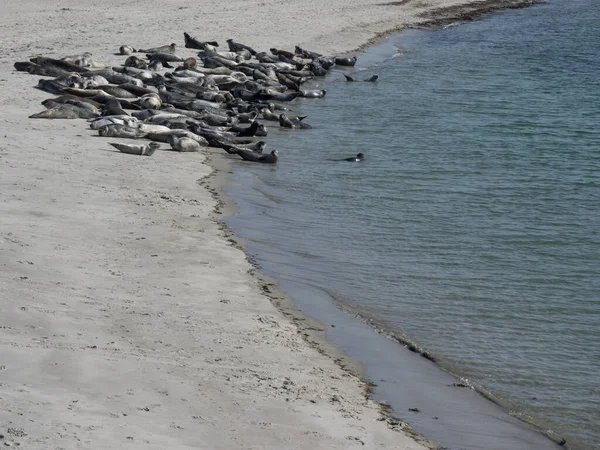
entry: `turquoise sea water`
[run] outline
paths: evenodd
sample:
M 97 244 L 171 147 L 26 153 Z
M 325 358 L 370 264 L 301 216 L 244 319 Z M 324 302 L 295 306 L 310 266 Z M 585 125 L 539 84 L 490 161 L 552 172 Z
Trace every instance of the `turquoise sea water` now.
M 283 282 L 292 281 L 329 294 L 336 302 L 365 314 L 386 330 L 414 341 L 438 357 L 441 365 L 495 396 L 513 414 L 565 436 L 572 449 L 600 449 L 600 50 L 600 6 L 593 0 L 554 1 L 528 9 L 498 13 L 476 21 L 433 31 L 412 30 L 393 37 L 384 47 L 388 57 L 360 55 L 356 69 L 360 79 L 379 73 L 379 83 L 347 83 L 338 71 L 319 83 L 328 90 L 325 99 L 297 101 L 291 107 L 316 128 L 309 131 L 270 130 L 269 147 L 280 150 L 280 161 L 276 167 L 234 163 L 236 187 L 227 190 L 241 210 L 227 221 L 236 232 L 249 240 L 249 251 L 264 271 Z M 368 156 L 362 164 L 333 161 L 360 152 Z

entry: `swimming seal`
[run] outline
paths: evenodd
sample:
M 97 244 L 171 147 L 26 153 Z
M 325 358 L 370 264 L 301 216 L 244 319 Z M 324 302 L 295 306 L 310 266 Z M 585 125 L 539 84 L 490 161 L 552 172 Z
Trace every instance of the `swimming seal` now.
M 322 98 L 326 95 L 326 91 L 325 89 L 317 90 L 319 89 L 315 90 L 300 90 L 300 97 L 307 98 Z
M 361 81 L 366 82 L 376 82 L 379 78 L 380 77 L 376 74 L 367 79 L 361 80 Z M 345 74 L 344 75 L 345 77 L 348 82 L 355 82 L 360 81 L 349 75 Z
M 354 157 L 343 158 L 344 161 L 355 162 L 359 162 L 364 160 L 365 158 L 364 154 L 363 153 L 359 153 Z
M 144 145 L 129 144 L 117 143 L 109 143 L 109 144 L 123 153 L 148 156 L 152 156 L 156 149 L 157 149 L 161 146 L 155 142 L 151 142 L 151 143 Z

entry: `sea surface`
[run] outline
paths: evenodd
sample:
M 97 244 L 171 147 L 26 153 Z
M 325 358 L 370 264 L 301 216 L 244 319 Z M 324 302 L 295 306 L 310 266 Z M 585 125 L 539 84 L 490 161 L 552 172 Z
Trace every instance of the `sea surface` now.
M 348 72 L 361 79 L 380 74 L 378 83 L 346 83 L 340 68 L 318 83 L 328 91 L 324 99 L 302 99 L 289 105 L 297 115 L 305 114 L 313 130 L 285 131 L 272 127 L 267 142 L 281 153 L 276 167 L 233 162 L 235 186 L 226 191 L 240 208 L 226 223 L 248 242 L 248 252 L 266 274 L 274 276 L 304 311 L 327 324 L 331 317 L 318 312 L 330 303 L 370 319 L 375 326 L 424 348 L 437 358 L 439 365 L 491 397 L 513 415 L 567 440 L 571 449 L 600 449 L 600 5 L 597 0 L 553 0 L 531 8 L 505 11 L 438 30 L 408 30 L 359 56 L 357 66 Z M 395 374 L 381 375 L 365 360 L 367 376 L 391 379 Z M 365 152 L 366 161 L 352 164 L 339 159 Z M 358 344 L 338 337 L 337 342 L 351 354 Z

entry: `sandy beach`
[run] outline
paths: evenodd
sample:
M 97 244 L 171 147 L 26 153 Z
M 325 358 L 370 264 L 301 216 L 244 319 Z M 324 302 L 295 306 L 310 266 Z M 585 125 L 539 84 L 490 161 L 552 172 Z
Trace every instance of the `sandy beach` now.
M 290 49 L 296 44 L 327 54 L 343 54 L 409 25 L 446 21 L 515 2 L 471 2 L 447 0 L 389 2 L 336 0 L 325 2 L 232 1 L 222 5 L 188 0 L 97 2 L 6 0 L 0 20 L 0 244 L 0 432 L 3 444 L 25 448 L 71 449 L 76 448 L 337 449 L 360 448 L 422 449 L 434 446 L 382 412 L 379 405 L 366 397 L 366 384 L 303 338 L 303 328 L 277 308 L 260 280 L 241 249 L 219 223 L 221 203 L 213 188 L 222 182 L 222 169 L 216 180 L 210 150 L 192 155 L 158 151 L 151 159 L 117 153 L 82 120 L 35 120 L 28 117 L 44 108 L 39 102 L 53 95 L 34 88 L 39 77 L 13 70 L 13 63 L 39 55 L 59 57 L 86 51 L 108 65 L 122 64 L 124 57 L 114 55 L 121 44 L 150 47 L 177 42 L 183 56 L 195 55 L 193 50 L 183 49 L 183 32 L 224 43 L 230 37 L 263 50 L 273 46 Z

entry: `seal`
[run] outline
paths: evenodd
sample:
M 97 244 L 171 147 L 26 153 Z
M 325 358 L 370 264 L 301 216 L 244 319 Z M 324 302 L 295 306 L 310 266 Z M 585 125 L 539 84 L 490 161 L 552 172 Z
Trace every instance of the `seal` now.
M 336 65 L 345 66 L 353 66 L 356 64 L 357 58 L 355 55 L 354 57 L 350 58 L 336 57 L 334 61 Z
M 121 45 L 119 49 L 119 54 L 124 55 L 130 55 L 135 52 L 138 51 L 132 47 L 128 45 Z
M 230 128 L 231 131 L 237 133 L 238 138 L 239 137 L 267 136 L 267 130 L 264 125 L 255 121 L 248 127 L 241 127 L 233 125 Z
M 98 130 L 98 136 L 109 137 L 125 138 L 136 139 L 140 139 L 146 137 L 146 133 L 142 131 L 138 128 L 122 124 L 110 124 L 101 126 Z
M 282 93 L 278 92 L 273 89 L 265 89 L 253 95 L 256 99 L 270 101 L 268 100 L 283 101 L 291 101 L 300 96 L 300 92 L 296 92 Z
M 270 154 L 264 155 L 258 154 L 254 152 L 246 150 L 238 150 L 237 153 L 243 160 L 247 161 L 263 163 L 271 164 L 275 164 L 278 159 L 278 150 L 273 150 Z
M 319 60 L 315 60 L 308 64 L 308 68 L 314 75 L 315 76 L 322 77 L 326 75 L 327 75 L 327 70 L 317 61 Z
M 365 159 L 365 155 L 363 153 L 359 153 L 354 157 L 352 157 L 344 158 L 343 161 L 355 162 L 359 162 L 364 160 Z
M 167 128 L 166 130 L 153 132 L 148 132 L 145 137 L 153 141 L 169 143 L 170 136 L 174 136 L 178 138 L 182 138 L 183 137 L 191 139 L 197 142 L 201 146 L 208 146 L 209 144 L 208 140 L 203 137 L 196 134 L 190 131 L 182 129 L 171 129 Z
M 197 39 L 186 32 L 184 32 L 185 47 L 188 48 L 203 50 L 208 51 L 214 51 L 214 48 L 219 46 L 218 42 L 214 41 L 208 41 L 204 42 Z
M 127 116 L 115 116 L 111 117 L 101 117 L 90 120 L 90 129 L 97 130 L 103 126 L 113 124 L 117 124 L 126 125 L 130 127 L 139 127 L 140 123 L 136 118 Z
M 137 50 L 137 52 L 142 53 L 160 53 L 175 54 L 176 50 L 176 43 L 172 43 L 169 45 L 165 45 L 148 49 L 141 49 Z
M 41 104 L 49 108 L 56 106 L 60 104 L 77 102 L 75 103 L 83 102 L 88 103 L 94 106 L 99 110 L 102 108 L 103 104 L 99 102 L 94 101 L 93 99 L 80 97 L 74 95 L 64 94 L 58 97 L 54 98 L 47 99 L 41 102 L 43 103 Z M 52 106 L 48 105 L 52 104 Z
M 110 98 L 105 104 L 102 112 L 102 116 L 127 115 L 129 115 L 123 109 L 121 103 L 115 98 Z
M 124 66 L 128 67 L 132 67 L 144 70 L 148 70 L 148 64 L 143 60 L 134 55 L 130 55 L 126 60 L 124 64 Z
M 289 59 L 293 59 L 296 55 L 296 54 L 291 52 L 275 48 L 270 48 L 270 52 L 274 55 L 278 56 L 281 55 Z
M 282 113 L 279 117 L 279 122 L 280 126 L 284 128 L 295 129 L 311 129 L 312 127 L 311 125 L 307 124 L 302 121 L 306 116 L 291 118 Z
M 160 109 L 162 105 L 162 101 L 160 97 L 157 93 L 149 93 L 140 97 L 138 101 L 139 106 L 144 109 Z
M 31 118 L 62 119 L 95 118 L 100 115 L 98 110 L 93 105 L 82 102 L 75 104 L 59 104 L 49 109 L 47 109 L 39 113 L 28 116 Z
M 171 146 L 173 150 L 181 152 L 197 152 L 201 150 L 201 146 L 199 142 L 191 138 L 183 136 L 184 137 L 178 137 L 172 134 L 168 136 L 167 141 Z
M 109 143 L 109 144 L 123 153 L 148 156 L 152 156 L 156 149 L 157 149 L 161 146 L 155 142 L 151 142 L 151 143 L 143 145 L 130 144 L 116 143 Z
M 149 61 L 150 59 L 150 64 L 155 61 L 159 61 L 164 67 L 170 68 L 169 62 L 182 62 L 186 61 L 183 58 L 171 53 L 159 52 L 154 53 L 147 53 L 146 56 Z
M 259 141 L 251 144 L 241 144 L 235 143 L 219 142 L 221 148 L 222 148 L 226 151 L 231 154 L 235 154 L 240 150 L 244 150 L 251 151 L 255 153 L 263 153 L 263 151 L 266 147 L 266 141 Z
M 326 90 L 324 89 L 317 89 L 313 90 L 300 90 L 300 97 L 307 98 L 323 98 L 326 94 Z
M 307 59 L 317 59 L 322 56 L 321 54 L 304 49 L 297 45 L 295 47 L 295 54 Z
M 245 44 L 239 43 L 234 42 L 233 39 L 227 39 L 227 43 L 230 50 L 230 51 L 235 52 L 241 51 L 245 49 L 247 50 L 254 56 L 258 53 L 253 49 Z
M 368 82 L 374 82 L 378 81 L 379 77 L 380 76 L 376 74 L 367 79 L 361 80 L 359 81 Z M 344 75 L 345 77 L 348 82 L 358 82 L 359 80 L 349 75 L 345 74 Z
M 268 108 L 263 108 L 262 111 L 262 117 L 264 120 L 273 121 L 279 121 L 279 115 L 278 115 L 273 112 Z

